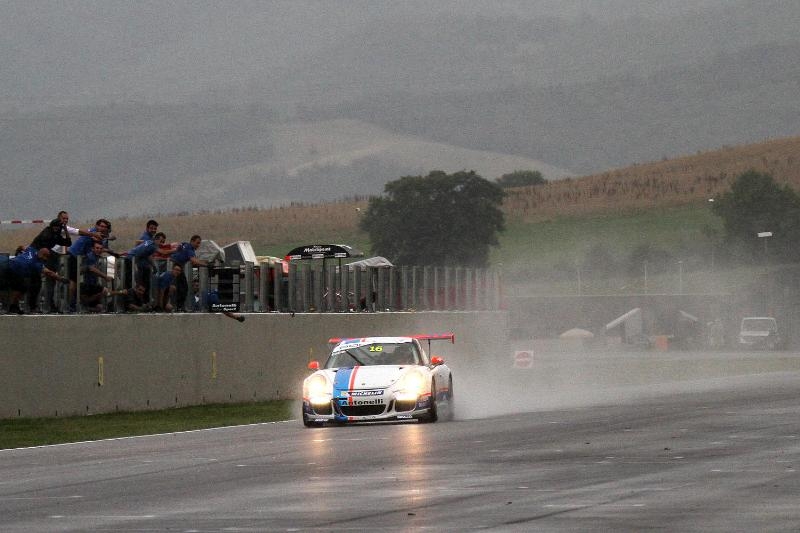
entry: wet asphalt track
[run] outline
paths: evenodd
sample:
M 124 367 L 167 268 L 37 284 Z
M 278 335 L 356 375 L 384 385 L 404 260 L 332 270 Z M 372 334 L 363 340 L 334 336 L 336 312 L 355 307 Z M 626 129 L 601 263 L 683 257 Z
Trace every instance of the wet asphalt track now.
M 111 531 L 136 532 L 347 531 L 799 531 L 800 522 L 800 371 L 690 382 L 676 388 L 651 387 L 621 401 L 429 425 L 415 424 L 305 429 L 298 421 L 176 434 L 27 449 L 0 451 L 0 532 Z

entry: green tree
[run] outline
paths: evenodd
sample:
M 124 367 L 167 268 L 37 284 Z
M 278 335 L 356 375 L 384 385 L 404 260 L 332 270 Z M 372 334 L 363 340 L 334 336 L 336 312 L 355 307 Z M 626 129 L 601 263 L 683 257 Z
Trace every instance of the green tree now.
M 800 197 L 793 189 L 786 185 L 782 186 L 776 183 L 771 175 L 750 170 L 737 177 L 729 191 L 716 198 L 712 209 L 723 221 L 726 240 L 730 243 L 741 247 L 753 255 L 763 253 L 764 241 L 756 236 L 760 232 L 772 232 L 769 242 L 769 256 L 782 259 L 797 260 L 800 255 L 796 245 L 800 232 Z
M 524 186 L 539 185 L 546 183 L 546 181 L 541 173 L 542 172 L 531 170 L 516 170 L 512 172 L 504 174 L 495 181 L 503 188 L 518 187 Z
M 485 267 L 488 263 L 489 248 L 498 244 L 497 233 L 504 230 L 504 217 L 501 207 L 504 194 L 500 186 L 484 179 L 473 171 L 463 171 L 452 174 L 433 170 L 428 176 L 406 176 L 386 184 L 383 196 L 371 199 L 360 224 L 369 235 L 373 251 L 398 264 Z

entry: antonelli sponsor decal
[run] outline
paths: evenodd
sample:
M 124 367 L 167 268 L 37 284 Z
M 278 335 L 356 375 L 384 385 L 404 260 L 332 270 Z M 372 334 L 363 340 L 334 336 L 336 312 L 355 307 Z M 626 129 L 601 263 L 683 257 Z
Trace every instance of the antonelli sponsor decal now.
M 366 400 L 362 399 L 358 399 L 354 400 L 351 398 L 347 399 L 339 399 L 339 405 L 344 406 L 355 406 L 378 405 L 384 405 L 383 400 L 379 398 Z

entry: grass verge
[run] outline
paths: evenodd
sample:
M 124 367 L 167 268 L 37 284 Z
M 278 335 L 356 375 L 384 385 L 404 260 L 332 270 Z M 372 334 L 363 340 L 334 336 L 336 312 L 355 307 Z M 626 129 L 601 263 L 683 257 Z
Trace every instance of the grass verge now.
M 289 400 L 281 400 L 243 404 L 217 404 L 177 408 L 157 411 L 127 412 L 58 418 L 29 418 L 0 420 L 0 449 L 14 448 L 95 440 L 122 437 L 193 430 L 238 425 L 288 420 L 292 418 L 292 406 L 294 402 Z

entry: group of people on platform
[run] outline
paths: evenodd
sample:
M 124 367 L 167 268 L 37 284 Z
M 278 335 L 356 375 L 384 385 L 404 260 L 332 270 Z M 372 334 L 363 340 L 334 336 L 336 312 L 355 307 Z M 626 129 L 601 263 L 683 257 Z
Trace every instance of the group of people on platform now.
M 26 246 L 20 246 L 14 256 L 0 256 L 0 289 L 9 291 L 8 313 L 21 314 L 25 312 L 23 299 L 29 313 L 60 313 L 64 310 L 56 304 L 56 283 L 67 284 L 66 312 L 75 312 L 79 293 L 82 309 L 95 312 L 106 311 L 106 299 L 111 296 L 122 296 L 126 311 L 186 311 L 189 286 L 184 270 L 189 266 L 203 266 L 207 262 L 198 258 L 196 252 L 201 243 L 201 237 L 195 234 L 186 242 L 173 246 L 167 245 L 165 233 L 158 231 L 159 223 L 154 220 L 148 220 L 144 231 L 129 251 L 120 253 L 112 250 L 108 244 L 116 238 L 111 234 L 112 224 L 104 218 L 98 219 L 92 227 L 84 230 L 69 225 L 69 213 L 62 211 Z M 136 273 L 125 282 L 126 287 L 115 288 L 113 279 L 102 266 L 101 260 L 109 255 L 128 263 L 128 271 Z M 170 259 L 170 270 L 160 271 L 156 263 L 158 259 Z M 60 266 L 62 255 L 67 257 L 66 276 L 61 273 Z M 151 283 L 157 283 L 155 298 L 151 298 Z M 202 306 L 197 292 L 192 300 Z M 79 287 L 79 264 L 83 277 Z M 44 309 L 39 308 L 42 299 Z

